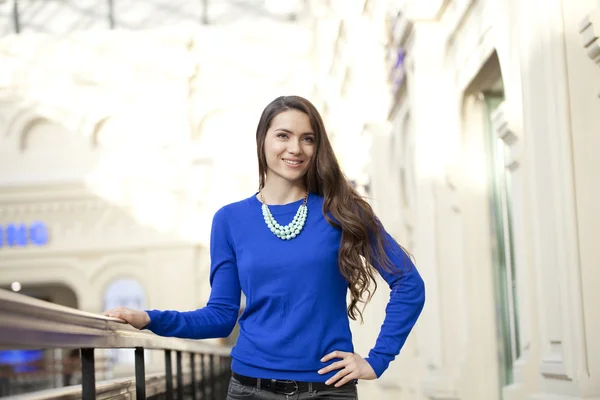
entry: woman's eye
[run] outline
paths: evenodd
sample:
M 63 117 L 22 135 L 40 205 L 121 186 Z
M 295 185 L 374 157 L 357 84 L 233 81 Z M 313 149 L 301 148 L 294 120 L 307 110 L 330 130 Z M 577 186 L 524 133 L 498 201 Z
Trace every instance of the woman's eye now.
M 287 138 L 287 134 L 283 133 L 278 133 L 277 136 L 279 138 Z
M 305 138 L 304 136 L 304 140 L 308 142 L 309 143 L 314 143 L 315 141 L 314 137 L 310 136 L 306 136 Z

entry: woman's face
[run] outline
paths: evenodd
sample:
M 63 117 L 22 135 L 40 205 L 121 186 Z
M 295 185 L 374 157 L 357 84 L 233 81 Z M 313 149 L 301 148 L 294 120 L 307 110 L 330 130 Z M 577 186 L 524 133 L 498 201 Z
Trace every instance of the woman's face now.
M 295 182 L 304 177 L 310 165 L 315 152 L 316 142 L 316 136 L 311 127 L 310 120 L 307 114 L 294 109 L 290 109 L 282 112 L 274 117 L 266 134 L 264 147 L 267 166 L 267 179 L 271 175 L 275 175 L 291 182 Z

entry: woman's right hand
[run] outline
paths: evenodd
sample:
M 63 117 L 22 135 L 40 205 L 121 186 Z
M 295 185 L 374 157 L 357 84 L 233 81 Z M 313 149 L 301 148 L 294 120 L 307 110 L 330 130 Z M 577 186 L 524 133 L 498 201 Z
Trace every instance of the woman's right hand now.
M 142 329 L 147 326 L 150 322 L 150 318 L 147 312 L 144 311 L 131 309 L 123 307 L 119 307 L 105 311 L 102 315 L 109 317 L 119 318 L 125 321 L 134 327 L 138 329 Z

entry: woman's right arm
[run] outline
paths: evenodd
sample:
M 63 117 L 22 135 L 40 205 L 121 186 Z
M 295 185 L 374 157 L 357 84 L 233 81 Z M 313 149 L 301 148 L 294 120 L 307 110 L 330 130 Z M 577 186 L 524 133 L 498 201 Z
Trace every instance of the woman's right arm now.
M 135 311 L 123 309 L 119 312 L 117 308 L 104 314 L 124 319 L 132 325 L 141 329 L 148 329 L 156 334 L 163 336 L 197 339 L 227 337 L 233 329 L 237 320 L 239 311 L 241 292 L 233 243 L 226 214 L 226 209 L 222 208 L 214 216 L 211 230 L 210 251 L 211 265 L 210 276 L 211 292 L 209 300 L 205 307 L 192 311 L 183 312 L 172 310 L 165 311 L 157 310 Z M 129 316 L 126 312 L 131 312 Z

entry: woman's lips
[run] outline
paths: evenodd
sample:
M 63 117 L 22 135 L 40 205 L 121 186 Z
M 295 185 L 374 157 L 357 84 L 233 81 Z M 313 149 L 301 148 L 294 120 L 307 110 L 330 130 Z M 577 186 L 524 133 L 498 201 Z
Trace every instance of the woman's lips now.
M 303 160 L 296 160 L 282 159 L 283 161 L 288 167 L 293 168 L 298 168 L 302 166 L 303 162 Z

